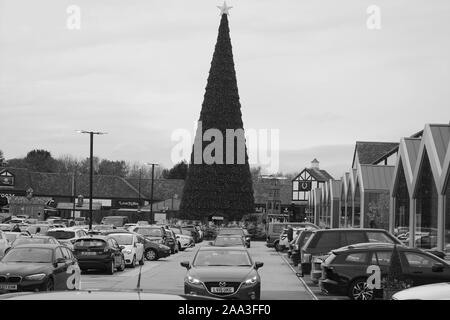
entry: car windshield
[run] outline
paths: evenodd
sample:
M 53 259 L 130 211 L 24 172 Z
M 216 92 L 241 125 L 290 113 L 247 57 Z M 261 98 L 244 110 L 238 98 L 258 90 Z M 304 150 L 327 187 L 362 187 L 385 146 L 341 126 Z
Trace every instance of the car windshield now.
M 35 263 L 51 263 L 53 255 L 53 250 L 49 248 L 30 248 L 24 247 L 26 248 L 16 248 L 12 249 L 3 257 L 2 262 Z
M 244 233 L 243 229 L 223 229 L 219 231 L 219 235 L 227 234 L 240 235 L 244 235 Z
M 151 236 L 158 237 L 162 236 L 162 232 L 160 228 L 136 228 L 134 231 L 144 236 L 148 236 L 153 237 Z
M 12 244 L 13 247 L 24 244 L 31 244 L 29 243 L 38 244 L 50 243 L 49 238 L 38 238 L 24 237 L 20 237 L 16 239 Z
M 219 246 L 223 246 L 227 245 L 228 246 L 239 245 L 243 245 L 242 238 L 238 237 L 228 237 L 218 236 L 215 241 L 214 244 L 214 245 Z
M 106 243 L 104 240 L 100 239 L 80 239 L 75 242 L 74 247 L 103 247 L 107 244 Z
M 110 236 L 115 239 L 118 243 L 120 245 L 131 245 L 133 242 L 133 235 L 131 234 L 111 234 Z
M 75 233 L 74 231 L 56 230 L 51 230 L 47 232 L 48 237 L 49 236 L 53 236 L 54 238 L 62 240 L 74 238 L 75 237 Z
M 210 250 L 200 250 L 197 254 L 193 263 L 193 265 L 197 267 L 204 266 L 245 266 L 247 267 L 252 265 L 251 261 L 247 252 L 242 250 L 216 250 L 218 251 Z

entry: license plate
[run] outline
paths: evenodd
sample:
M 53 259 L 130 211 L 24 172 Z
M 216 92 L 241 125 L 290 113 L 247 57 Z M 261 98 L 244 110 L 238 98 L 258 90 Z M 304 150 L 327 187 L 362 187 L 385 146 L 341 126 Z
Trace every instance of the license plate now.
M 232 293 L 234 292 L 234 288 L 232 287 L 212 287 L 211 290 L 212 293 Z
M 0 284 L 0 289 L 9 290 L 17 290 L 17 285 L 5 284 Z
M 96 255 L 96 252 L 82 252 L 82 255 Z

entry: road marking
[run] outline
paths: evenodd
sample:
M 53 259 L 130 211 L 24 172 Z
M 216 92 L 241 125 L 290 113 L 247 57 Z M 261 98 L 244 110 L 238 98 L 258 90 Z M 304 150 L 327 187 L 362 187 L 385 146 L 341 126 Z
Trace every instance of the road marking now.
M 312 296 L 314 300 L 319 300 L 315 294 L 313 292 L 302 278 L 296 276 L 302 283 L 303 285 L 311 296 Z M 279 255 L 290 268 L 294 273 L 294 274 L 298 274 L 292 266 L 280 252 L 278 252 Z

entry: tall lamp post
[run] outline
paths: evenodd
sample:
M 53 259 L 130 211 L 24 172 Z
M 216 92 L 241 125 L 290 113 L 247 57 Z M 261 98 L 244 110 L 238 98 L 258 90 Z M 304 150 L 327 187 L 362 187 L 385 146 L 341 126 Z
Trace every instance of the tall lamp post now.
M 89 230 L 92 230 L 92 226 L 93 214 L 92 210 L 93 194 L 93 136 L 96 135 L 102 135 L 107 133 L 105 132 L 99 132 L 89 131 L 79 130 L 78 133 L 89 134 L 90 136 L 90 168 L 89 189 L 89 200 L 90 198 L 89 207 Z
M 146 165 L 151 165 L 152 167 L 151 189 L 150 200 L 150 216 L 151 222 L 152 224 L 156 221 L 154 221 L 153 210 L 153 200 L 154 182 L 154 167 L 158 165 L 159 164 L 153 163 L 146 163 Z

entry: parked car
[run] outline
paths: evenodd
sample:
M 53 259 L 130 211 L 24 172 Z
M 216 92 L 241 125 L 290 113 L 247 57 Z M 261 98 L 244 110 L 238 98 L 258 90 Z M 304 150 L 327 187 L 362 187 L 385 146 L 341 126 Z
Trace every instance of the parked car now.
M 173 254 L 178 253 L 179 250 L 178 243 L 176 236 L 176 234 L 169 228 L 165 228 L 166 236 L 165 245 L 166 245 L 171 248 L 171 253 Z
M 74 247 L 73 245 L 77 239 L 87 236 L 87 234 L 84 230 L 80 229 L 64 228 L 55 228 L 47 231 L 46 235 L 51 236 L 57 239 L 61 244 L 66 246 L 73 251 Z
M 75 217 L 74 219 L 75 225 L 88 225 L 88 222 L 86 218 L 84 217 Z
M 450 300 L 450 282 L 441 282 L 443 283 L 438 283 L 419 286 L 406 289 L 396 293 L 392 296 L 391 300 Z
M 191 235 L 195 242 L 196 243 L 198 243 L 202 241 L 198 232 L 195 226 L 193 225 L 187 225 L 189 226 L 184 226 L 180 227 L 184 230 L 186 230 L 192 233 L 189 235 Z
M 242 228 L 223 228 L 219 230 L 218 235 L 218 236 L 223 235 L 237 235 L 241 236 L 247 248 L 250 248 L 251 244 L 251 238 L 249 234 L 246 229 Z
M 128 224 L 124 224 L 123 227 L 125 229 L 129 231 L 130 231 L 131 228 L 136 226 L 139 224 L 135 223 L 126 223 Z
M 42 224 L 38 223 L 40 224 L 35 224 L 28 226 L 26 230 L 32 234 L 38 234 L 45 235 L 47 231 L 51 229 L 52 227 L 51 225 L 47 224 Z
M 129 223 L 129 220 L 127 216 L 107 216 L 102 219 L 101 224 L 113 225 L 116 227 L 121 227 L 126 224 Z
M 5 254 L 10 250 L 20 245 L 29 244 L 61 244 L 54 237 L 48 236 L 37 236 L 31 235 L 33 236 L 28 236 L 18 237 L 10 244 L 9 248 L 6 249 Z
M 95 235 L 78 238 L 74 242 L 74 254 L 78 260 L 78 262 L 82 271 L 86 271 L 89 269 L 96 269 L 105 270 L 107 274 L 114 274 L 115 268 L 119 271 L 124 271 L 126 263 L 124 255 L 122 251 L 125 247 L 119 245 L 115 239 L 109 236 Z
M 275 247 L 277 244 L 280 235 L 287 226 L 290 225 L 294 228 L 305 228 L 307 227 L 315 229 L 319 229 L 320 228 L 316 225 L 312 223 L 308 222 L 287 222 L 283 223 L 279 222 L 281 223 L 269 223 L 267 229 L 266 233 L 267 235 L 266 242 L 266 246 L 269 247 Z
M 157 243 L 166 245 L 166 232 L 164 226 L 159 225 L 146 225 L 144 226 L 136 226 L 131 228 L 130 231 L 138 233 L 149 239 L 151 241 L 153 241 Z
M 290 243 L 288 239 L 288 228 L 285 228 L 281 234 L 280 235 L 278 243 L 275 245 L 275 249 L 280 252 L 284 251 L 289 248 Z M 306 228 L 293 228 L 293 239 L 294 239 L 299 235 L 300 231 L 304 230 Z
M 148 221 L 140 220 L 142 221 L 137 221 L 137 223 L 135 224 L 140 225 L 149 225 L 149 222 Z
M 375 265 L 379 266 L 381 273 L 381 278 L 385 277 L 388 273 L 392 253 L 394 244 L 384 243 L 360 243 L 333 250 L 327 258 L 322 264 L 323 273 L 319 283 L 321 290 L 327 293 L 347 294 L 351 299 L 370 300 L 377 296 L 382 296 L 382 290 L 372 290 L 368 288 L 366 281 L 368 274 L 366 274 L 368 265 Z M 411 248 L 404 246 L 396 246 L 399 252 L 402 269 L 402 273 L 405 278 L 412 286 L 417 286 L 426 284 L 450 281 L 450 265 L 445 261 L 429 253 L 417 248 Z
M 300 266 L 302 275 L 311 273 L 311 279 L 313 283 L 317 283 L 322 273 L 321 268 L 321 263 L 324 261 L 331 250 L 350 245 L 359 243 L 376 242 L 397 244 L 402 245 L 402 242 L 385 230 L 383 229 L 359 228 L 342 228 L 338 229 L 328 229 L 314 230 L 312 234 L 301 250 L 301 264 Z
M 218 235 L 215 240 L 210 245 L 222 247 L 237 246 L 242 247 L 246 247 L 246 244 L 244 239 L 239 235 Z
M 139 265 L 144 265 L 145 260 L 144 253 L 144 244 L 138 241 L 138 239 L 136 235 L 132 233 L 110 233 L 109 236 L 116 240 L 119 246 L 123 246 L 122 252 L 125 258 L 126 265 L 133 268 L 139 263 Z
M 4 232 L 0 230 L 0 259 L 4 256 L 10 246 L 10 243 L 6 236 Z
M 291 258 L 295 267 L 297 267 L 301 261 L 301 249 L 305 244 L 313 233 L 314 229 L 306 228 L 304 229 L 303 229 L 293 241 L 291 254 Z
M 14 225 L 13 224 L 9 224 L 4 223 L 0 224 L 0 231 L 11 231 L 13 229 Z
M 156 243 L 139 234 L 136 234 L 138 238 L 139 241 L 144 244 L 144 254 L 145 258 L 149 261 L 153 261 L 170 256 L 171 252 L 169 247 L 165 245 Z
M 184 280 L 184 290 L 185 294 L 191 294 L 229 299 L 260 300 L 260 295 L 261 281 L 258 273 L 258 269 L 263 266 L 263 262 L 253 262 L 248 252 L 245 248 L 230 247 L 213 247 L 201 246 L 195 254 L 192 263 L 185 261 L 179 263 L 188 270 Z
M 0 262 L 0 291 L 6 292 L 29 291 L 73 290 L 79 288 L 80 284 L 80 269 L 77 261 L 70 250 L 59 244 L 26 244 L 17 246 L 9 251 Z
M 191 235 L 190 236 L 191 232 L 175 226 L 169 228 L 176 234 L 176 238 L 178 243 L 179 251 L 183 251 L 187 248 L 195 247 L 195 242 Z

